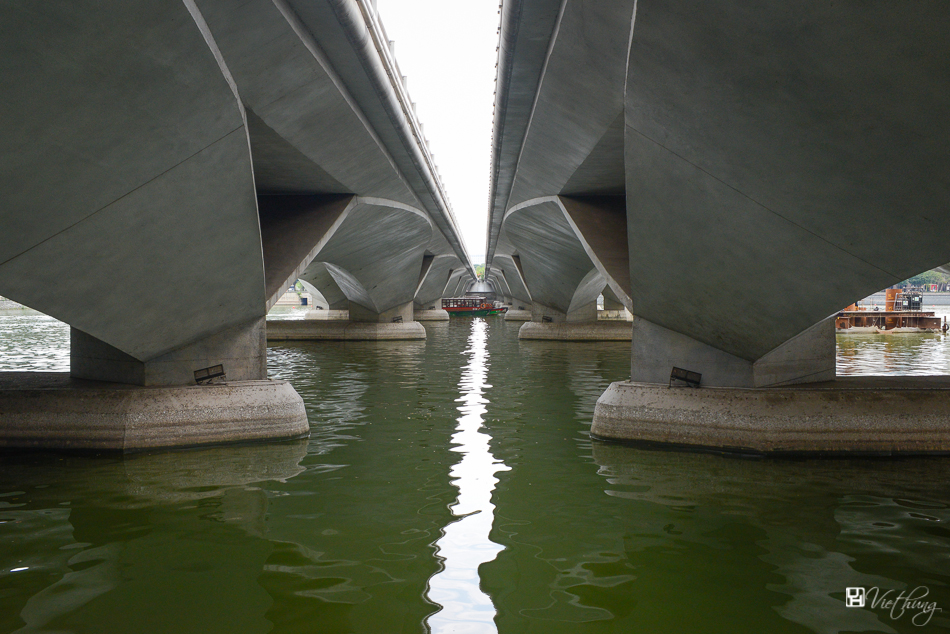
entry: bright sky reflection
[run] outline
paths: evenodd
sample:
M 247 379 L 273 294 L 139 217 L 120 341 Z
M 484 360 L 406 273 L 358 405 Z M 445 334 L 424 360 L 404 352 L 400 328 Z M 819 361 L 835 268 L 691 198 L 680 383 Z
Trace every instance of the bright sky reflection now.
M 488 401 L 483 397 L 488 367 L 486 321 L 475 317 L 465 353 L 469 358 L 459 385 L 461 391 L 457 432 L 452 436 L 453 450 L 462 453 L 462 458 L 449 473 L 460 492 L 451 510 L 458 519 L 446 527 L 437 543 L 437 556 L 443 559 L 443 569 L 431 578 L 427 595 L 430 600 L 442 606 L 442 610 L 428 618 L 427 623 L 432 633 L 476 633 L 497 632 L 494 623 L 495 610 L 490 598 L 479 588 L 478 566 L 493 559 L 504 548 L 488 539 L 493 520 L 494 506 L 491 502 L 491 494 L 498 480 L 493 474 L 510 469 L 492 456 L 489 445 L 490 436 L 480 430 Z

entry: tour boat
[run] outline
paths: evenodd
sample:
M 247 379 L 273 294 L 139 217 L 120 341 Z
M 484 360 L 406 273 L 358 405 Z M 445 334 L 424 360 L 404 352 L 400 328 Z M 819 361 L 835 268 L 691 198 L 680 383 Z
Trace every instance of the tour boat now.
M 507 313 L 508 307 L 497 305 L 481 297 L 461 297 L 459 298 L 442 298 L 442 308 L 447 311 L 450 315 L 473 316 L 487 316 Z

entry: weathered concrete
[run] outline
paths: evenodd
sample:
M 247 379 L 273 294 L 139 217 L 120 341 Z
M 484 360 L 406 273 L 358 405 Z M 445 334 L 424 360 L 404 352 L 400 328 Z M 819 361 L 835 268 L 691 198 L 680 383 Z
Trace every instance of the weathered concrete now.
M 259 318 L 248 323 L 230 328 L 147 361 L 141 361 L 75 328 L 71 328 L 70 373 L 74 378 L 123 383 L 146 386 L 170 385 L 189 385 L 194 383 L 194 371 L 221 364 L 229 381 L 263 380 L 267 377 L 266 362 L 265 319 Z
M 433 310 L 414 310 L 413 314 L 416 321 L 448 321 L 450 317 L 449 313 L 442 309 L 437 309 Z
M 936 24 L 945 24 L 946 13 L 934 2 L 907 11 L 895 5 L 864 6 L 808 0 L 797 6 L 794 20 L 780 2 L 671 2 L 521 0 L 502 2 L 486 270 L 488 280 L 521 280 L 525 297 L 552 323 L 587 312 L 582 286 L 590 264 L 598 271 L 618 301 L 637 316 L 632 342 L 632 376 L 635 381 L 666 384 L 673 365 L 702 373 L 703 386 L 748 388 L 820 382 L 834 377 L 834 341 L 826 317 L 855 300 L 950 259 L 950 216 L 931 213 L 947 207 L 945 180 L 950 158 L 937 141 L 950 131 L 950 44 Z M 892 249 L 892 244 L 914 244 L 912 249 Z M 625 232 L 627 249 L 616 241 Z
M 623 321 L 632 322 L 634 318 L 632 314 L 624 308 L 619 309 L 609 310 L 597 310 L 597 319 L 601 321 Z
M 309 320 L 338 320 L 349 321 L 349 310 L 342 310 L 326 309 L 324 310 L 315 310 L 307 311 L 304 315 L 304 319 Z
M 349 314 L 350 320 L 354 322 L 385 323 L 403 322 L 408 323 L 413 321 L 413 307 L 412 302 L 407 302 L 403 304 L 392 307 L 385 311 L 377 312 L 371 310 L 355 302 L 350 302 Z
M 426 336 L 425 328 L 417 322 L 413 321 L 398 323 L 304 320 L 274 320 L 267 322 L 267 338 L 268 342 L 285 341 L 331 340 L 342 341 L 425 340 Z
M 13 0 L 0 6 L 3 120 L 0 145 L 0 292 L 73 326 L 72 376 L 150 386 L 193 384 L 195 370 L 221 363 L 230 381 L 266 378 L 265 314 L 280 293 L 297 277 L 326 283 L 327 307 L 357 320 L 412 322 L 412 301 L 474 274 L 435 166 L 373 4 L 336 0 L 207 0 L 122 2 L 113 0 L 77 6 Z M 377 324 L 353 329 L 373 331 L 373 339 L 389 337 L 400 326 Z M 159 436 L 168 407 L 154 399 Z M 198 425 L 195 437 L 182 433 L 180 443 L 205 442 Z M 406 323 L 400 330 L 422 334 L 421 326 Z
M 609 321 L 595 322 L 561 322 L 541 323 L 534 321 L 530 321 L 523 324 L 519 330 L 519 339 L 526 340 L 594 341 L 630 341 L 632 334 L 632 324 L 628 322 Z
M 99 450 L 127 452 L 208 444 L 299 438 L 310 434 L 303 400 L 286 381 L 239 381 L 208 385 L 146 387 L 75 379 L 64 373 L 0 373 L 0 447 L 63 450 Z
M 833 380 L 835 374 L 835 345 L 833 320 L 827 319 L 794 337 L 754 362 L 735 356 L 679 333 L 654 324 L 640 317 L 635 317 L 633 324 L 631 381 L 647 383 L 667 383 L 673 366 L 700 373 L 703 386 L 732 387 L 762 387 L 773 385 Z
M 532 312 L 529 310 L 518 310 L 509 308 L 504 317 L 506 321 L 532 321 Z
M 627 382 L 614 382 L 596 404 L 591 434 L 598 438 L 729 452 L 745 452 L 767 454 L 798 453 L 826 453 L 890 455 L 900 453 L 916 454 L 950 453 L 950 377 L 839 377 L 834 381 L 789 387 L 755 388 L 696 388 Z

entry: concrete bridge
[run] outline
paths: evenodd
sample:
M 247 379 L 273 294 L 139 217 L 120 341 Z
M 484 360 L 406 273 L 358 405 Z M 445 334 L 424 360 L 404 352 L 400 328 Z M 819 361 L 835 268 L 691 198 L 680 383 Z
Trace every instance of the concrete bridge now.
M 855 300 L 950 260 L 950 157 L 943 141 L 950 137 L 950 15 L 938 1 L 904 5 L 808 1 L 791 7 L 783 2 L 584 0 L 504 0 L 501 14 L 486 275 L 501 293 L 532 305 L 532 332 L 591 321 L 589 306 L 597 293 L 609 294 L 633 312 L 631 382 L 613 385 L 598 405 L 593 432 L 606 437 L 765 451 L 945 451 L 949 448 L 947 393 L 935 385 L 853 385 L 835 377 L 835 341 L 829 316 Z M 673 367 L 701 374 L 702 390 L 668 390 Z M 916 428 L 909 412 L 924 409 L 935 420 Z M 824 412 L 809 424 L 801 412 Z M 878 405 L 842 406 L 877 398 Z
M 430 304 L 446 290 L 474 282 L 474 272 L 386 34 L 369 0 L 202 0 L 122 2 L 6 3 L 0 8 L 3 90 L 0 100 L 4 128 L 0 140 L 0 294 L 62 320 L 72 327 L 70 376 L 7 376 L 0 392 L 0 445 L 131 449 L 307 434 L 308 428 L 302 401 L 287 384 L 266 381 L 265 314 L 289 283 L 298 278 L 310 282 L 371 333 L 380 328 L 422 329 L 412 321 L 414 306 Z M 227 384 L 196 387 L 196 371 L 225 372 Z M 84 390 L 97 390 L 98 401 L 84 400 Z

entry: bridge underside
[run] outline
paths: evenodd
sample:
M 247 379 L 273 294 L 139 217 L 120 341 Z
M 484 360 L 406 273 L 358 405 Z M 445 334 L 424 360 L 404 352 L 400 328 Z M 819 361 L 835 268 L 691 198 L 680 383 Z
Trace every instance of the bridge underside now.
M 921 3 L 910 7 L 808 1 L 791 12 L 779 1 L 750 6 L 739 2 L 617 2 L 528 0 L 503 4 L 491 217 L 489 221 L 489 277 L 524 283 L 513 295 L 570 315 L 595 270 L 633 313 L 632 381 L 667 385 L 673 366 L 702 374 L 702 386 L 752 388 L 834 380 L 834 336 L 829 316 L 858 299 L 950 260 L 950 189 L 947 178 L 950 156 L 942 147 L 950 129 L 950 43 L 943 35 L 950 18 L 938 2 Z M 626 250 L 622 253 L 602 228 L 619 200 L 625 216 Z
M 472 277 L 472 270 L 413 115 L 399 105 L 407 100 L 403 85 L 393 82 L 391 51 L 378 45 L 376 15 L 351 2 L 192 1 L 176 4 L 149 0 L 133 3 L 114 1 L 60 5 L 12 2 L 1 8 L 4 93 L 0 100 L 6 128 L 0 136 L 0 293 L 70 324 L 73 330 L 72 378 L 154 387 L 195 386 L 196 371 L 219 366 L 229 382 L 266 380 L 265 315 L 287 284 L 298 278 L 332 282 L 326 293 L 341 292 L 358 320 L 385 320 L 398 313 L 412 320 L 412 304 L 432 261 L 448 263 L 457 277 Z M 300 398 L 295 398 L 297 436 L 308 427 Z

